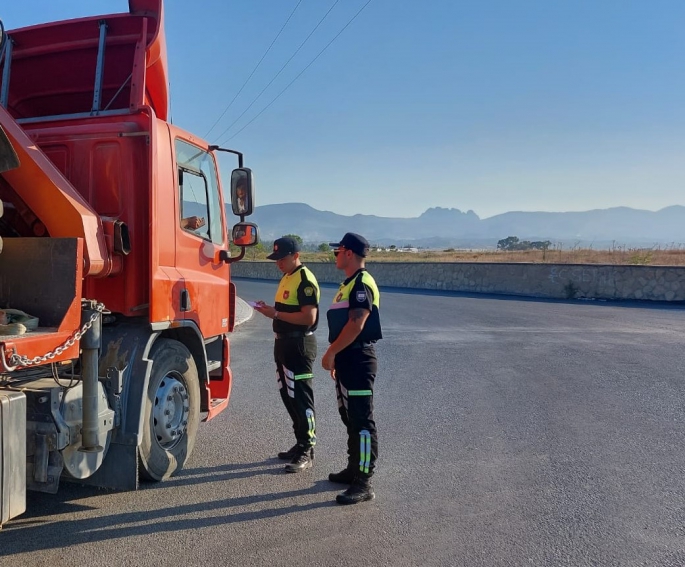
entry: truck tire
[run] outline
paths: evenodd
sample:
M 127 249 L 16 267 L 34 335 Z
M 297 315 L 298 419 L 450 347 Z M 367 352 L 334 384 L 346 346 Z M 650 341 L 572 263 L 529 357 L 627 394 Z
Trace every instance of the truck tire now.
M 141 480 L 160 481 L 165 480 L 182 469 L 191 453 L 195 442 L 200 416 L 200 390 L 198 372 L 195 362 L 186 346 L 176 340 L 166 339 L 157 339 L 151 350 L 152 369 L 145 404 L 142 441 L 139 448 L 140 476 Z

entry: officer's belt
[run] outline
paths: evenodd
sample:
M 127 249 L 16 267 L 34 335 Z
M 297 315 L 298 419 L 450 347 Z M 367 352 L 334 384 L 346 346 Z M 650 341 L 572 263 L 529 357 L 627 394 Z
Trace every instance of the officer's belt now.
M 299 338 L 312 335 L 314 332 L 310 331 L 305 332 L 303 331 L 293 331 L 291 332 L 279 333 L 275 333 L 275 339 L 295 338 Z
M 355 341 L 343 350 L 350 349 L 356 349 L 367 348 L 373 346 L 375 343 L 375 341 Z

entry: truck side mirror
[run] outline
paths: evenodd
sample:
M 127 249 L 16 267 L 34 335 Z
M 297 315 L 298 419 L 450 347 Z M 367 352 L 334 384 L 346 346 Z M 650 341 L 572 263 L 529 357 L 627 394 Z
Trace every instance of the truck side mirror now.
M 232 210 L 235 215 L 242 217 L 251 215 L 254 211 L 254 184 L 252 172 L 249 168 L 239 168 L 233 170 L 231 176 L 231 198 Z
M 232 237 L 231 239 L 234 245 L 244 247 L 254 246 L 259 243 L 259 234 L 257 225 L 253 223 L 242 222 L 235 225 L 232 230 Z

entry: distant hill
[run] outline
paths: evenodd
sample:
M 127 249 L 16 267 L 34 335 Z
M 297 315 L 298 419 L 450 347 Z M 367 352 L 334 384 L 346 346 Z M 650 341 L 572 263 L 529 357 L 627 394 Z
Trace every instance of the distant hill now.
M 334 242 L 348 231 L 359 232 L 374 244 L 403 246 L 410 245 L 430 248 L 451 247 L 495 247 L 498 240 L 514 235 L 523 240 L 548 240 L 566 245 L 591 245 L 598 248 L 614 245 L 640 246 L 667 245 L 675 243 L 685 247 L 685 207 L 677 205 L 668 207 L 655 212 L 621 207 L 580 212 L 508 212 L 481 220 L 474 211 L 463 212 L 452 208 L 430 208 L 416 218 L 398 218 L 359 214 L 351 216 L 341 215 L 327 211 L 321 211 L 300 202 L 259 206 L 249 220 L 258 223 L 262 240 L 268 241 L 289 233 L 299 234 L 306 243 Z

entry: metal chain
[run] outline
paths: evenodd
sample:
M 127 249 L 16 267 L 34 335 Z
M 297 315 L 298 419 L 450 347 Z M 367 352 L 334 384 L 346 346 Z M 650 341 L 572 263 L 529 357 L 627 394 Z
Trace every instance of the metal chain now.
M 20 366 L 24 367 L 41 364 L 53 359 L 61 354 L 80 340 L 85 333 L 89 330 L 100 315 L 106 311 L 104 303 L 95 303 L 92 308 L 96 311 L 91 316 L 88 321 L 85 322 L 81 328 L 76 330 L 63 344 L 50 351 L 43 356 L 37 356 L 31 359 L 25 356 L 14 353 L 9 357 L 9 364 L 13 366 Z

